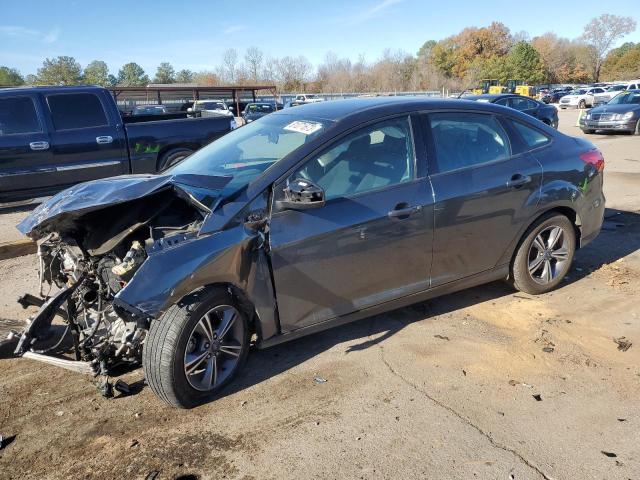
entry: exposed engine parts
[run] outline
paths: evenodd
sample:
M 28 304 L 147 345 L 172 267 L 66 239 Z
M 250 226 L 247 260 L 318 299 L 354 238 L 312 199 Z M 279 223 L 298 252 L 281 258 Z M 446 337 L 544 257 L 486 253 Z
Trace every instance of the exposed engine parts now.
M 122 365 L 136 366 L 140 361 L 144 342 L 149 326 L 149 319 L 127 315 L 114 305 L 114 298 L 128 283 L 160 242 L 171 243 L 194 233 L 201 224 L 204 214 L 176 196 L 160 198 L 164 201 L 155 209 L 130 209 L 128 215 L 114 209 L 103 211 L 101 216 L 86 214 L 81 226 L 73 222 L 65 229 L 51 233 L 40 243 L 38 253 L 40 272 L 40 298 L 26 293 L 19 301 L 23 307 L 38 306 L 39 310 L 20 337 L 15 354 L 78 372 L 106 376 L 116 367 Z

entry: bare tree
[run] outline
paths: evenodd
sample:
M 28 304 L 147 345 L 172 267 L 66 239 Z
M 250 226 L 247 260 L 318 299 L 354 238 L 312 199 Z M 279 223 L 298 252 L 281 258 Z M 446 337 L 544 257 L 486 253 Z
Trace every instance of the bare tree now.
M 262 70 L 263 56 L 264 58 L 263 52 L 259 48 L 254 46 L 247 49 L 245 53 L 245 61 L 248 75 L 251 81 L 257 82 L 260 76 Z
M 238 55 L 236 50 L 232 48 L 225 50 L 223 57 L 223 66 L 224 78 L 231 83 L 234 83 L 236 80 L 238 59 Z
M 625 17 L 608 14 L 603 14 L 598 17 L 591 20 L 585 27 L 582 37 L 593 49 L 593 56 L 595 61 L 594 72 L 594 80 L 598 81 L 602 64 L 606 55 L 613 47 L 616 41 L 635 30 L 636 26 L 636 21 L 631 17 Z
M 311 71 L 312 67 L 308 60 L 303 56 L 294 57 L 286 56 L 275 62 L 276 71 L 278 76 L 278 79 L 281 84 L 283 89 L 291 92 L 303 89 Z

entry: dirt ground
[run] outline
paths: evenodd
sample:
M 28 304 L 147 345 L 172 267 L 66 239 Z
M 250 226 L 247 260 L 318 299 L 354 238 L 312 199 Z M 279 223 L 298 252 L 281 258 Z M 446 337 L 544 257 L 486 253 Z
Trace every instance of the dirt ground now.
M 368 319 L 267 350 L 252 352 L 244 374 L 216 401 L 188 412 L 164 406 L 146 387 L 127 397 L 103 400 L 87 377 L 25 360 L 0 360 L 0 433 L 11 440 L 0 452 L 0 479 L 82 478 L 233 479 L 295 478 L 566 479 L 640 479 L 640 137 L 594 134 L 591 138 L 605 154 L 606 221 L 600 237 L 578 253 L 573 269 L 560 290 L 537 297 L 514 292 L 502 283 L 490 284 Z M 24 257 L 0 262 L 0 294 L 3 325 L 15 325 L 27 314 L 12 302 L 19 293 L 37 288 L 35 257 Z M 561 130 L 577 136 L 576 111 L 560 112 Z M 633 344 L 625 352 L 614 340 L 622 337 Z M 122 377 L 131 382 L 142 378 L 140 370 Z M 10 228 L 2 218 L 0 231 Z

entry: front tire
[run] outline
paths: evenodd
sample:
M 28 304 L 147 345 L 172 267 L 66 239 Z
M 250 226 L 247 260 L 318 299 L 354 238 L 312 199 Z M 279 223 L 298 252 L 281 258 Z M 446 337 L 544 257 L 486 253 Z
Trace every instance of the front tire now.
M 250 338 L 248 320 L 231 294 L 223 288 L 203 288 L 174 305 L 159 319 L 152 322 L 143 350 L 143 367 L 148 384 L 154 393 L 171 406 L 182 408 L 191 408 L 212 400 L 236 375 L 245 363 L 248 354 Z
M 583 133 L 587 134 L 591 134 L 595 133 L 595 130 L 591 129 L 582 129 Z
M 510 279 L 514 287 L 523 292 L 534 295 L 546 293 L 556 288 L 568 272 L 572 262 L 576 246 L 576 237 L 573 224 L 566 216 L 555 213 L 550 213 L 542 217 L 531 226 L 523 239 L 516 252 L 511 266 Z

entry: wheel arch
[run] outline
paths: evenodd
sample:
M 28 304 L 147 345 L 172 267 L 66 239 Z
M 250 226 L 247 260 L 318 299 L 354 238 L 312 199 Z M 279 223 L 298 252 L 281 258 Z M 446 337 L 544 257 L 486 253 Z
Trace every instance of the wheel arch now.
M 190 142 L 182 142 L 178 143 L 173 143 L 165 145 L 159 150 L 156 159 L 156 170 L 159 172 L 163 158 L 166 154 L 172 150 L 179 149 L 188 149 L 194 152 L 202 147 L 196 143 Z
M 522 243 L 528 234 L 533 225 L 534 225 L 543 217 L 552 213 L 555 213 L 563 215 L 569 219 L 573 226 L 576 237 L 576 250 L 580 248 L 582 233 L 581 229 L 582 221 L 577 211 L 570 207 L 565 205 L 559 205 L 555 206 L 552 206 L 539 212 L 522 230 L 516 237 L 517 241 L 514 241 L 510 247 L 501 259 L 499 265 L 512 264 L 518 248 Z

